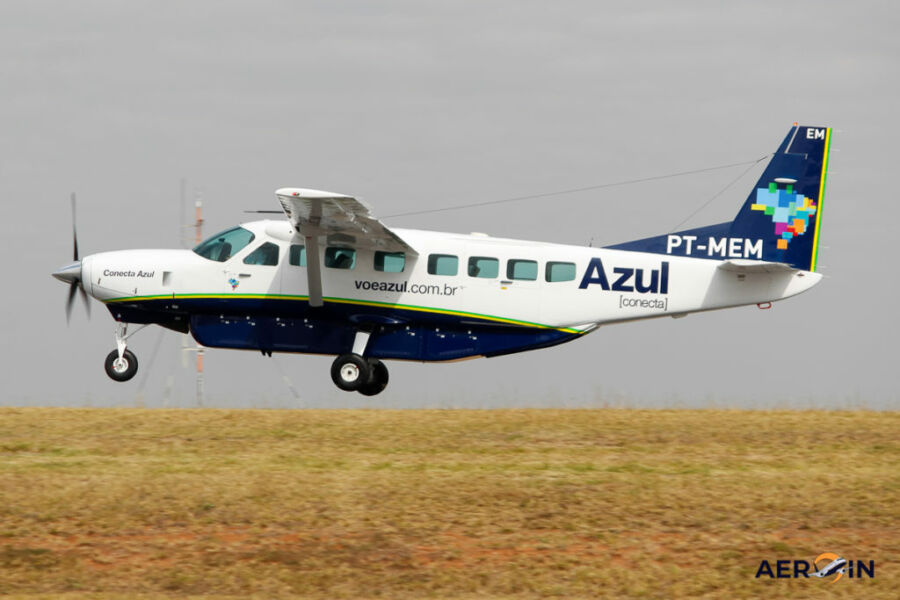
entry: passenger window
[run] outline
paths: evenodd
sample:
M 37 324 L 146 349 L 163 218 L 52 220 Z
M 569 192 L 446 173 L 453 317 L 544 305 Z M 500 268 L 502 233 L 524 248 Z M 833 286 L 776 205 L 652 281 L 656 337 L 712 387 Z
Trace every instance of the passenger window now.
M 458 257 L 454 255 L 434 254 L 430 254 L 428 260 L 428 273 L 433 275 L 454 276 L 458 274 Z
M 514 280 L 530 280 L 532 281 L 537 279 L 537 261 L 518 259 L 510 259 L 507 264 L 507 278 Z
M 558 282 L 571 281 L 576 278 L 576 268 L 574 263 L 564 262 L 549 262 L 546 264 L 545 277 L 547 282 Z
M 302 267 L 306 267 L 306 250 L 304 245 L 297 245 L 295 244 L 290 246 L 289 259 L 289 264 Z
M 403 272 L 405 265 L 405 253 L 401 252 L 388 252 L 376 251 L 374 257 L 374 267 L 376 271 L 385 272 L 398 273 Z
M 341 269 L 354 269 L 356 260 L 356 250 L 351 248 L 331 247 L 327 247 L 325 253 L 325 266 L 330 268 Z
M 499 263 L 498 259 L 489 257 L 470 257 L 468 263 L 468 274 L 470 277 L 487 278 L 497 278 L 499 273 Z
M 270 242 L 266 242 L 251 252 L 243 261 L 244 264 L 252 265 L 275 266 L 278 264 L 279 247 L 275 244 Z

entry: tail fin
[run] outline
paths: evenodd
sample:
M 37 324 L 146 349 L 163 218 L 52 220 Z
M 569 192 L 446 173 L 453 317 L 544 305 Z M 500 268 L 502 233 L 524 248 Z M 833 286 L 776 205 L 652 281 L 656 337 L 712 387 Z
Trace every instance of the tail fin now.
M 794 125 L 770 160 L 761 176 L 733 221 L 615 245 L 609 248 L 709 259 L 755 259 L 788 264 L 797 269 L 815 271 L 823 205 L 831 132 L 831 128 Z

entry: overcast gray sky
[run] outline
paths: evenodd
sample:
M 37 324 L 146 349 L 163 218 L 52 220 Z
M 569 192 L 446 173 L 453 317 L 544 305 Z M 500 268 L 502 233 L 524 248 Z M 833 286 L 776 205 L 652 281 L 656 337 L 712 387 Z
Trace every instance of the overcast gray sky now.
M 774 150 L 793 122 L 835 127 L 819 263 L 827 278 L 812 291 L 762 312 L 754 307 L 604 328 L 583 339 L 548 350 L 454 364 L 389 363 L 392 384 L 376 399 L 337 391 L 327 374 L 332 358 L 209 350 L 206 375 L 209 403 L 218 406 L 297 406 L 281 377 L 287 372 L 307 406 L 753 406 L 898 408 L 896 277 L 893 272 L 898 207 L 890 181 L 896 161 L 900 9 L 892 2 L 515 2 L 4 2 L 0 7 L 0 225 L 6 256 L 2 307 L 4 404 L 135 404 L 140 386 L 146 405 L 161 406 L 169 380 L 171 405 L 193 404 L 193 374 L 181 366 L 179 335 L 166 331 L 151 362 L 158 334 L 150 328 L 131 339 L 142 369 L 129 384 L 114 384 L 103 373 L 102 361 L 113 346 L 113 319 L 95 300 L 90 321 L 78 305 L 67 328 L 63 306 L 67 289 L 48 274 L 71 259 L 69 192 L 79 195 L 78 227 L 82 253 L 138 247 L 179 246 L 179 179 L 204 195 L 207 234 L 247 219 L 244 209 L 275 209 L 274 189 L 294 185 L 363 196 L 380 215 L 578 187 L 754 159 Z M 733 170 L 474 210 L 392 219 L 387 224 L 571 243 L 603 245 L 668 231 L 741 172 Z M 686 224 L 697 226 L 732 219 L 760 172 L 756 169 Z

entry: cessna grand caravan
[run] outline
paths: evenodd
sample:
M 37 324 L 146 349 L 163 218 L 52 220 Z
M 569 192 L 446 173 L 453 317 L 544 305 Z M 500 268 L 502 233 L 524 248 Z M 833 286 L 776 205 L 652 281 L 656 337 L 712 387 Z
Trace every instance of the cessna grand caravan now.
M 286 218 L 245 223 L 214 235 L 191 250 L 126 250 L 94 254 L 79 259 L 76 240 L 74 262 L 52 274 L 70 285 L 69 307 L 76 293 L 102 301 L 116 322 L 115 347 L 104 362 L 108 376 L 119 382 L 133 378 L 139 363 L 127 346 L 128 326 L 154 324 L 192 335 L 202 346 L 248 350 L 335 355 L 330 375 L 340 389 L 375 396 L 389 383 L 385 360 L 444 361 L 497 356 L 553 346 L 579 338 L 603 325 L 778 301 L 806 291 L 822 280 L 816 267 L 831 131 L 828 127 L 793 126 L 735 217 L 729 222 L 599 248 L 387 227 L 362 200 L 341 194 L 300 188 L 281 188 L 275 193 Z

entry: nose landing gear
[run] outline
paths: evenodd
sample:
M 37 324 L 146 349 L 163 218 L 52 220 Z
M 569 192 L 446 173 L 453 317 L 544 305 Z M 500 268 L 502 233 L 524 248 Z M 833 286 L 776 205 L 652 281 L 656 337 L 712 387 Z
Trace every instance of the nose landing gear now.
M 138 362 L 136 357 L 126 346 L 126 339 L 147 325 L 143 325 L 130 334 L 127 334 L 127 330 L 128 324 L 123 322 L 117 322 L 115 336 L 117 348 L 109 353 L 105 361 L 105 370 L 108 376 L 115 381 L 120 382 L 124 382 L 133 378 L 137 372 L 138 368 Z
M 136 357 L 131 351 L 126 349 L 120 358 L 118 350 L 114 350 L 106 357 L 105 364 L 105 371 L 110 378 L 118 382 L 123 382 L 132 379 L 136 373 L 138 368 L 138 363 Z

